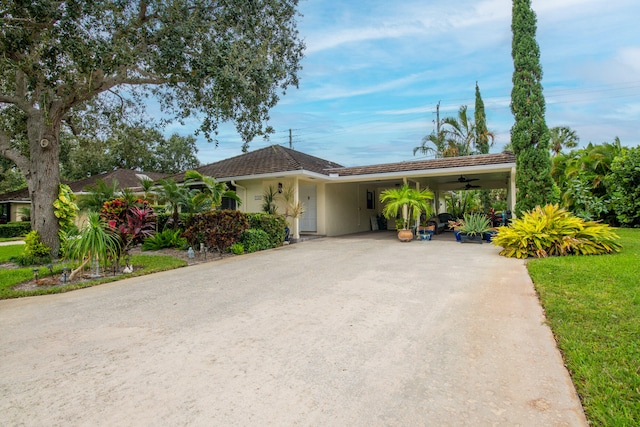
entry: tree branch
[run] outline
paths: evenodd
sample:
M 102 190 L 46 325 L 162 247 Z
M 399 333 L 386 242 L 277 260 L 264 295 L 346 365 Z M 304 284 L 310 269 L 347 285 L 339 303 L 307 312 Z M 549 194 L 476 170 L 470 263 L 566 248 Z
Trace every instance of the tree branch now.
M 22 154 L 16 149 L 11 147 L 10 140 L 9 136 L 3 131 L 0 131 L 0 155 L 9 160 L 13 161 L 16 165 L 22 172 L 26 176 L 28 175 L 29 167 L 29 161 L 27 157 Z

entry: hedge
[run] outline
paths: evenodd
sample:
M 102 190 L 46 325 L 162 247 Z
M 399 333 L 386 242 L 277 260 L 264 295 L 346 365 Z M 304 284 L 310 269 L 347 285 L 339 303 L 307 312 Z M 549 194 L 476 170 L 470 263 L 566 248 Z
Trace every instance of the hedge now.
M 266 232 L 270 239 L 271 247 L 278 247 L 284 242 L 285 234 L 285 228 L 287 224 L 285 217 L 281 215 L 276 215 L 265 213 L 247 213 L 250 228 L 262 230 Z
M 0 238 L 10 238 L 24 236 L 31 231 L 31 226 L 29 221 L 22 222 L 10 222 L 6 224 L 0 224 Z

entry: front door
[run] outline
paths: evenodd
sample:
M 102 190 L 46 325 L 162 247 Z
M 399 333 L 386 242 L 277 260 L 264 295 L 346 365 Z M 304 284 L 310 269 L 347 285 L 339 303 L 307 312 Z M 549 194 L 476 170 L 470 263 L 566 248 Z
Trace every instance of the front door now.
M 304 212 L 299 221 L 300 228 L 300 232 L 317 232 L 317 204 L 316 185 L 299 185 L 299 200 L 303 205 L 303 210 Z

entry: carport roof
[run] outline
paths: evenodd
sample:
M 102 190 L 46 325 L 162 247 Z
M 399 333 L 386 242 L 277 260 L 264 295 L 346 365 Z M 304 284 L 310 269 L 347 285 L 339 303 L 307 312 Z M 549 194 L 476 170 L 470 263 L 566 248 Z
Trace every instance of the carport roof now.
M 366 166 L 335 168 L 326 171 L 332 176 L 356 176 L 377 174 L 407 172 L 438 169 L 445 169 L 475 167 L 515 163 L 516 159 L 514 154 L 510 152 L 504 153 L 453 157 L 402 162 Z

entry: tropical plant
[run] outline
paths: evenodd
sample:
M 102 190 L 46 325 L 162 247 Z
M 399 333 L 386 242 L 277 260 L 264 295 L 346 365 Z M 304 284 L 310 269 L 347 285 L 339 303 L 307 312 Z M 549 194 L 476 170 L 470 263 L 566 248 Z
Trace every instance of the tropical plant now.
M 531 0 L 514 0 L 512 11 L 512 56 L 514 65 L 513 84 L 511 95 L 511 110 L 514 116 L 515 122 L 511 130 L 511 140 L 516 158 L 516 186 L 519 191 L 515 210 L 518 214 L 553 201 L 553 184 L 549 151 L 549 133 L 545 119 L 545 102 L 541 85 L 542 69 L 540 62 L 540 50 L 535 38 L 536 30 L 536 14 L 531 8 Z
M 20 214 L 22 222 L 23 221 L 30 221 L 31 217 L 31 209 L 28 207 L 22 207 L 18 209 L 18 213 Z
M 198 247 L 202 242 L 205 246 L 216 249 L 220 253 L 225 253 L 232 244 L 238 242 L 245 231 L 250 226 L 246 215 L 240 211 L 230 210 L 217 210 L 198 213 L 192 216 L 188 223 L 188 226 L 183 235 L 192 247 Z
M 103 206 L 105 202 L 115 199 L 119 191 L 119 182 L 114 179 L 108 183 L 101 179 L 97 179 L 93 185 L 85 187 L 85 191 L 89 193 L 78 200 L 78 205 L 81 210 L 88 210 L 98 212 Z
M 470 236 L 481 235 L 491 229 L 491 224 L 489 218 L 485 214 L 478 212 L 473 213 L 465 213 L 459 229 L 460 233 L 465 233 Z
M 640 148 L 636 147 L 624 151 L 621 155 L 614 160 L 611 166 L 611 171 L 607 179 L 607 187 L 610 188 L 612 209 L 621 225 L 629 227 L 640 227 Z
M 142 246 L 142 251 L 153 251 L 168 248 L 184 249 L 187 245 L 187 240 L 181 236 L 181 230 L 173 230 L 167 229 L 157 233 L 144 239 Z
M 272 133 L 273 129 L 267 125 L 270 110 L 279 102 L 280 92 L 297 85 L 304 44 L 299 38 L 296 21 L 298 1 L 275 0 L 262 2 L 235 0 L 214 3 L 179 0 L 168 2 L 128 2 L 106 0 L 73 2 L 4 2 L 2 8 L 3 23 L 0 38 L 0 96 L 3 111 L 10 108 L 21 128 L 0 130 L 0 154 L 15 163 L 25 176 L 31 197 L 33 226 L 56 255 L 59 247 L 58 230 L 52 206 L 58 191 L 60 155 L 60 129 L 86 115 L 99 116 L 104 110 L 92 107 L 106 99 L 125 107 L 128 101 L 141 100 L 136 105 L 141 111 L 146 95 L 154 96 L 162 110 L 182 121 L 188 117 L 202 115 L 200 129 L 208 139 L 214 140 L 220 123 L 233 122 L 245 145 L 256 136 Z M 27 141 L 26 152 L 16 149 L 12 143 L 17 139 Z
M 593 255 L 617 252 L 621 249 L 616 233 L 608 225 L 591 221 L 585 221 L 555 204 L 537 207 L 512 221 L 510 226 L 498 228 L 497 235 L 491 240 L 494 245 L 503 247 L 500 254 L 509 257 L 521 258 L 572 255 Z
M 75 220 L 77 217 L 79 208 L 75 202 L 76 196 L 68 185 L 64 184 L 59 184 L 59 193 L 58 197 L 54 202 L 54 213 L 60 226 L 60 230 L 63 232 L 67 232 L 75 226 Z
M 131 246 L 142 242 L 147 238 L 151 236 L 155 233 L 155 215 L 152 208 L 146 204 L 141 207 L 135 206 L 130 206 L 126 211 L 124 221 L 115 227 L 118 232 L 123 245 L 122 251 L 126 254 Z
M 202 206 L 206 209 L 215 209 L 222 205 L 222 198 L 230 198 L 236 201 L 240 205 L 242 201 L 233 190 L 229 190 L 227 184 L 223 182 L 218 182 L 214 177 L 206 176 L 194 170 L 190 170 L 185 172 L 185 184 L 200 184 L 204 186 L 197 192 L 193 195 L 193 204 L 196 206 Z
M 192 204 L 192 200 L 196 193 L 196 190 L 191 190 L 187 187 L 179 184 L 171 178 L 159 180 L 160 186 L 155 190 L 160 201 L 164 203 L 167 210 L 172 213 L 172 227 L 175 229 L 179 228 L 179 215 L 181 207 L 190 207 Z
M 277 206 L 276 202 L 278 193 L 274 186 L 270 185 L 265 190 L 263 194 L 263 198 L 262 211 L 269 214 L 277 214 Z
M 304 212 L 304 205 L 301 201 L 296 201 L 293 186 L 284 186 L 282 193 L 282 197 L 285 203 L 285 210 L 284 217 L 296 218 L 300 217 Z
M 25 265 L 45 264 L 51 262 L 51 250 L 47 245 L 42 242 L 39 233 L 35 230 L 31 230 L 25 237 L 25 244 L 22 252 L 19 256 L 11 258 L 12 261 L 24 266 Z
M 576 132 L 569 127 L 563 126 L 555 127 L 549 129 L 550 135 L 550 150 L 553 156 L 556 156 L 562 152 L 563 148 L 575 148 L 580 140 Z
M 387 189 L 381 192 L 380 197 L 380 201 L 385 204 L 382 212 L 385 217 L 389 219 L 395 219 L 400 213 L 402 220 L 402 229 L 408 229 L 411 220 L 415 220 L 419 219 L 423 211 L 427 217 L 431 216 L 433 212 L 430 201 L 433 200 L 434 195 L 432 191 L 427 188 L 420 190 L 410 188 L 408 184 L 404 184 L 402 187 Z
M 443 124 L 449 126 L 445 131 L 447 146 L 445 150 L 444 157 L 449 157 L 464 156 L 472 154 L 472 147 L 475 143 L 475 138 L 476 134 L 475 125 L 468 116 L 467 111 L 467 105 L 463 105 L 459 109 L 457 117 L 447 117 L 443 120 Z
M 108 261 L 117 259 L 121 248 L 121 242 L 114 230 L 106 223 L 102 220 L 97 212 L 89 212 L 87 219 L 79 231 L 79 234 L 73 238 L 67 239 L 65 253 L 72 259 L 79 261 L 80 265 L 70 275 L 69 280 L 73 280 L 77 275 L 86 265 L 89 262 L 95 263 L 96 267 L 102 264 L 103 268 L 106 268 Z

